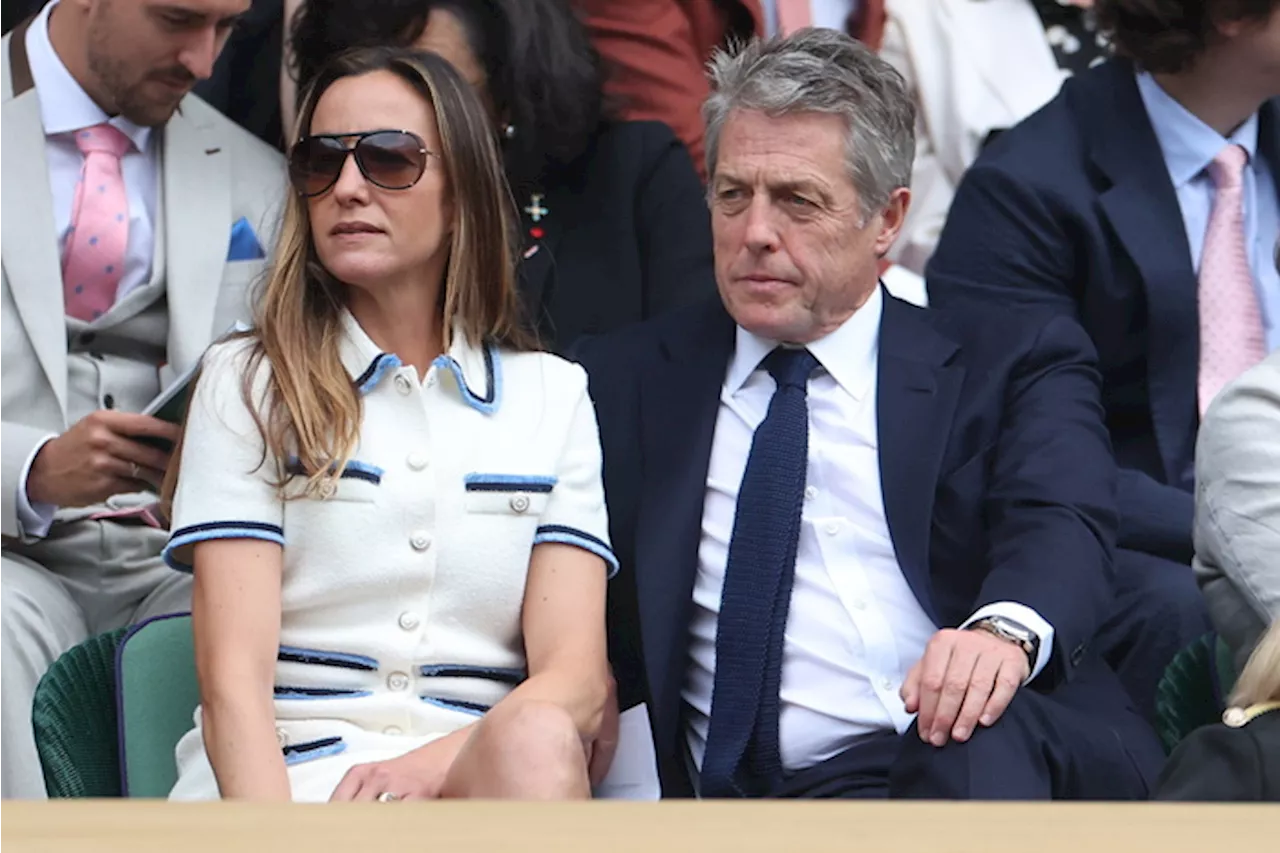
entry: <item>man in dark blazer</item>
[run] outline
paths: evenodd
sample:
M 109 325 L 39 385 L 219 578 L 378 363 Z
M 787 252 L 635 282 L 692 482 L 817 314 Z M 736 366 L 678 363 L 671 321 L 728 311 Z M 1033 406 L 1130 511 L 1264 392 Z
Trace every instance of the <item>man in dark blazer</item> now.
M 1280 274 L 1276 271 L 1280 153 L 1280 0 L 1272 0 L 1269 12 L 1233 22 L 1223 17 L 1241 6 L 1216 0 L 1107 0 L 1099 5 L 1120 57 L 1070 80 L 1056 99 L 991 145 L 963 180 L 927 275 L 932 304 L 1033 305 L 1080 322 L 1098 350 L 1107 423 L 1120 471 L 1118 494 L 1121 517 L 1117 563 L 1120 607 L 1104 627 L 1099 642 L 1144 710 L 1152 712 L 1156 685 L 1171 656 L 1209 626 L 1191 571 L 1194 450 L 1200 416 L 1221 385 L 1280 344 Z M 1209 239 L 1218 184 L 1213 161 L 1234 152 L 1238 157 L 1235 200 L 1217 206 L 1236 217 L 1235 242 Z M 1226 251 L 1239 273 L 1234 283 L 1208 273 Z M 1198 304 L 1227 305 L 1224 318 L 1198 310 Z M 1248 354 L 1236 345 L 1249 340 Z
M 1110 602 L 1114 478 L 1088 340 L 1069 320 L 999 312 L 934 314 L 891 298 L 877 282 L 877 266 L 897 235 L 908 204 L 914 111 L 898 74 L 861 44 L 834 30 L 809 30 L 716 59 L 707 111 L 718 299 L 579 346 L 598 412 L 613 544 L 623 566 L 611 589 L 611 649 L 622 707 L 648 702 L 663 790 L 669 796 L 871 797 L 889 795 L 952 798 L 1144 797 L 1161 760 L 1159 746 L 1116 680 L 1091 651 L 1091 638 Z

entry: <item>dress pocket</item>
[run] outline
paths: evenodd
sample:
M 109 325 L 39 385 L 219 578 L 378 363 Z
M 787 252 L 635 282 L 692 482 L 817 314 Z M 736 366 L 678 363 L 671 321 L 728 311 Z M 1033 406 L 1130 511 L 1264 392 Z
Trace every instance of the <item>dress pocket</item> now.
M 384 471 L 380 467 L 355 459 L 349 461 L 336 482 L 328 481 L 321 484 L 318 490 L 310 492 L 307 489 L 309 474 L 297 457 L 290 457 L 286 462 L 285 472 L 289 477 L 282 490 L 285 500 L 309 499 L 326 501 L 371 503 L 377 500 Z
M 342 737 L 335 736 L 308 741 L 302 743 L 285 745 L 281 748 L 287 767 L 339 754 L 345 751 L 347 746 Z

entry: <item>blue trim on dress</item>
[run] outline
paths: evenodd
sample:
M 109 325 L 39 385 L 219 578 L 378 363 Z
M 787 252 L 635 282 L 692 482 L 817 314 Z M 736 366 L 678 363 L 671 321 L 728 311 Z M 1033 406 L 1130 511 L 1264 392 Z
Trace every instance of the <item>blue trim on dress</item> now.
M 273 691 L 273 697 L 278 700 L 305 700 L 351 698 L 360 698 L 372 695 L 371 691 L 354 689 L 301 687 L 289 686 L 274 686 Z
M 178 560 L 173 553 L 176 549 L 203 541 L 218 539 L 257 539 L 272 542 L 284 546 L 285 542 L 283 530 L 280 526 L 263 522 L 243 521 L 220 521 L 187 526 L 174 532 L 162 552 L 163 561 L 172 569 L 188 573 L 193 571 L 193 567 Z
M 531 475 L 488 473 L 479 473 L 473 472 L 464 476 L 465 491 L 498 492 L 524 491 L 535 493 L 550 493 L 558 481 L 558 477 L 546 475 Z
M 487 394 L 483 397 L 476 395 L 467 383 L 461 367 L 455 359 L 445 353 L 432 361 L 432 366 L 452 373 L 459 388 L 464 402 L 483 414 L 490 415 L 495 414 L 500 404 L 502 385 L 501 363 L 496 347 L 487 341 L 482 349 L 485 363 Z
M 376 671 L 379 667 L 379 662 L 372 657 L 344 652 L 308 649 L 283 645 L 279 647 L 277 661 L 335 667 L 365 671 Z
M 379 486 L 385 471 L 381 467 L 358 460 L 354 459 L 348 461 L 338 478 L 363 480 Z M 310 472 L 305 467 L 299 457 L 291 455 L 287 458 L 285 466 L 285 473 L 290 476 L 310 476 Z M 330 472 L 336 467 L 336 463 L 329 465 Z
M 378 354 L 364 372 L 354 383 L 360 395 L 366 395 L 378 385 L 387 372 L 400 368 L 403 364 L 397 355 L 383 352 Z
M 600 539 L 575 528 L 561 525 L 546 525 L 538 527 L 533 541 L 534 545 L 545 543 L 555 543 L 572 545 L 588 551 L 602 558 L 609 566 L 608 578 L 612 579 L 619 572 L 619 562 L 609 546 Z
M 294 745 L 282 746 L 282 752 L 287 767 L 288 766 L 335 755 L 343 752 L 347 749 L 347 745 L 341 737 L 331 737 Z
M 466 665 L 468 664 L 427 664 L 420 667 L 419 672 L 421 676 L 428 677 L 461 678 L 477 678 L 491 680 L 514 685 L 519 684 L 525 680 L 527 676 L 525 669 Z
M 443 709 L 464 713 L 481 718 L 492 706 L 458 700 L 447 700 L 424 696 L 420 696 L 422 701 Z

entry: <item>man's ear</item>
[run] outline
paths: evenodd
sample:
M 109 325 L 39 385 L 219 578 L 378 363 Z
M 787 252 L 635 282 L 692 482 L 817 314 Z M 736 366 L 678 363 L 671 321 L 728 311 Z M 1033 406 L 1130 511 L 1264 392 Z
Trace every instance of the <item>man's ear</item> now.
M 879 232 L 876 237 L 875 248 L 878 258 L 886 255 L 896 241 L 902 229 L 910 205 L 911 195 L 909 188 L 900 187 L 892 192 L 886 205 L 879 215 Z

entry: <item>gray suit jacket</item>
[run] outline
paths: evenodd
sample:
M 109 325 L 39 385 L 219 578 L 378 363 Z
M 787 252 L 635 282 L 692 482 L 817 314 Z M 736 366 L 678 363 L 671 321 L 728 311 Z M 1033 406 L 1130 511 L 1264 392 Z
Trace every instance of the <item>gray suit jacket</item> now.
M 12 36 L 25 36 L 25 25 L 0 42 L 0 137 L 5 155 L 0 163 L 0 236 L 3 276 L 0 306 L 3 428 L 0 444 L 0 530 L 6 538 L 20 535 L 16 511 L 17 488 L 23 464 L 39 441 L 67 430 L 67 344 L 61 275 L 38 94 L 32 84 L 24 43 L 12 43 Z M 282 155 L 230 122 L 195 96 L 188 96 L 162 131 L 161 203 L 166 243 L 166 291 L 170 322 L 166 366 L 161 373 L 162 386 L 194 364 L 208 345 L 235 321 L 249 316 L 248 288 L 265 270 L 265 260 L 226 261 L 233 224 L 245 217 L 269 256 L 286 185 Z
M 1200 428 L 1196 456 L 1196 510 L 1194 567 L 1216 629 L 1233 650 L 1240 667 L 1267 626 L 1280 617 L 1280 350 L 1227 388 L 1211 406 Z

